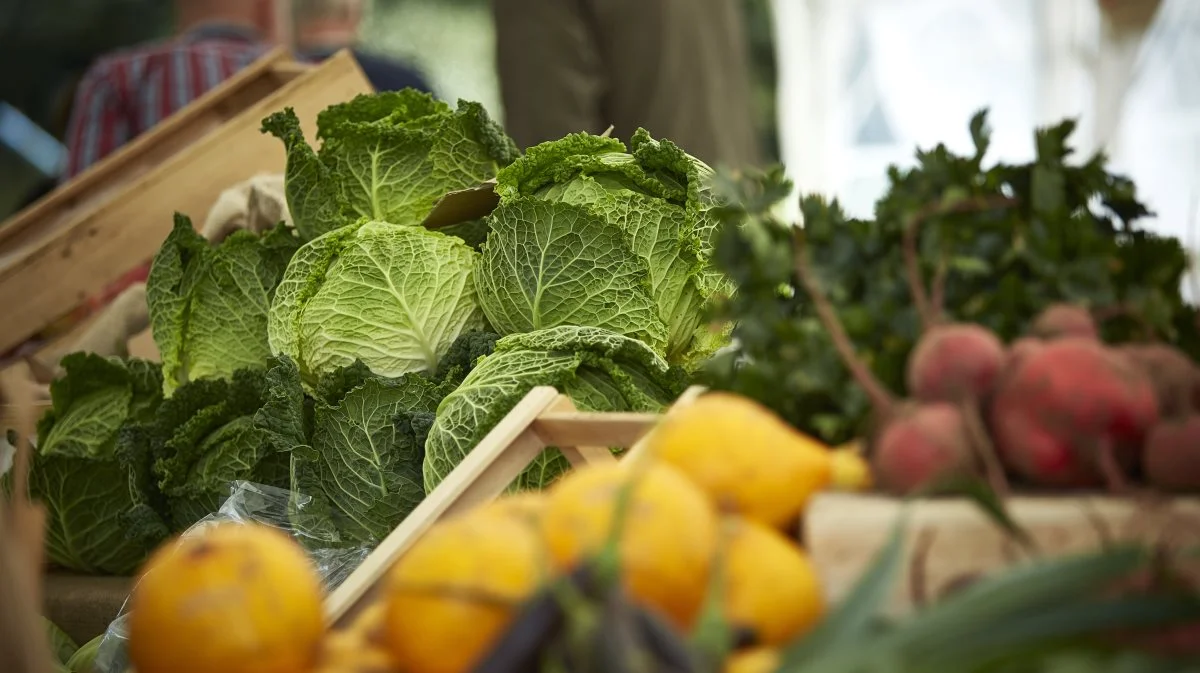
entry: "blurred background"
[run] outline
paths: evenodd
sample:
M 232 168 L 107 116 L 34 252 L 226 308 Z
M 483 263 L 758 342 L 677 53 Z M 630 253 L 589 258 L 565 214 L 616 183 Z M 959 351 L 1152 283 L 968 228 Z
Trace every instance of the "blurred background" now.
M 1026 160 L 1032 154 L 1032 128 L 1071 116 L 1080 120 L 1076 144 L 1082 156 L 1103 148 L 1112 155 L 1114 169 L 1132 176 L 1159 219 L 1150 225 L 1181 237 L 1194 250 L 1198 248 L 1192 226 L 1200 196 L 1200 93 L 1189 93 L 1200 68 L 1200 2 L 1192 0 L 741 0 L 753 72 L 750 105 L 764 158 L 783 161 L 801 189 L 838 196 L 851 213 L 867 217 L 884 186 L 887 165 L 909 163 L 915 147 L 943 142 L 960 149 L 968 142 L 967 120 L 977 108 L 989 106 L 994 132 L 992 159 Z M 170 2 L 159 0 L 0 0 L 0 179 L 0 218 L 17 210 L 61 169 L 64 137 L 74 85 L 96 55 L 170 33 Z M 362 45 L 375 52 L 404 59 L 422 72 L 440 98 L 478 100 L 500 121 L 504 116 L 496 73 L 495 32 L 489 0 L 373 0 L 361 32 Z

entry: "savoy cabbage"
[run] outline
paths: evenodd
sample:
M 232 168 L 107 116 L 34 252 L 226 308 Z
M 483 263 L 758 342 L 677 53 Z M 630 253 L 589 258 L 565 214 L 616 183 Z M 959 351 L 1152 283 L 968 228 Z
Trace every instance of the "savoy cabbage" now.
M 305 139 L 297 116 L 290 107 L 263 120 L 263 130 L 283 140 L 287 151 L 285 189 L 289 210 L 299 233 L 308 240 L 363 218 L 405 225 L 420 224 L 446 192 L 473 187 L 495 176 L 496 170 L 518 157 L 516 146 L 478 103 L 460 101 L 457 110 L 423 92 L 408 90 L 359 95 L 351 101 L 329 107 L 317 116 L 317 138 L 323 142 L 319 151 L 314 151 Z
M 487 219 L 490 227 L 477 270 L 480 303 L 491 325 L 504 335 L 568 325 L 598 327 L 641 340 L 673 364 L 692 365 L 711 354 L 722 342 L 706 325 L 707 310 L 714 297 L 730 288 L 709 261 L 717 218 L 712 211 L 716 203 L 707 186 L 712 170 L 668 141 L 654 139 L 639 128 L 628 147 L 616 139 L 581 133 L 538 145 L 498 173 L 496 190 L 502 201 Z
M 669 365 L 641 341 L 595 327 L 560 326 L 555 328 L 504 337 L 497 342 L 493 354 L 482 357 L 460 385 L 442 400 L 425 443 L 423 474 L 425 490 L 430 493 L 494 426 L 535 386 L 553 386 L 567 394 L 581 411 L 657 411 L 671 403 L 687 383 L 682 371 Z M 558 450 L 548 450 L 533 462 L 518 479 L 517 488 L 539 488 L 547 485 L 570 466 Z
M 47 508 L 46 547 L 48 559 L 56 566 L 87 573 L 128 574 L 134 571 L 150 551 L 169 534 L 151 471 L 151 457 L 142 445 L 127 440 L 133 433 L 151 422 L 163 397 L 158 365 L 143 360 L 106 358 L 93 354 L 77 353 L 66 356 L 61 363 L 66 375 L 51 383 L 52 408 L 38 421 L 38 447 L 32 454 L 29 482 L 30 493 Z
M 484 319 L 476 300 L 474 265 L 477 253 L 458 238 L 418 227 L 371 221 L 346 226 L 306 243 L 294 256 L 278 288 L 269 313 L 267 333 L 272 351 L 296 360 L 306 385 L 314 385 L 320 377 L 360 360 L 379 376 L 396 377 L 409 372 L 434 372 L 456 338 L 463 333 L 482 328 Z
M 227 379 L 196 380 L 180 387 L 171 398 L 164 400 L 144 438 L 154 459 L 153 471 L 166 502 L 166 514 L 174 530 L 182 530 L 217 510 L 229 494 L 233 481 L 244 480 L 284 488 L 289 484 L 289 453 L 294 442 L 305 435 L 304 398 L 296 366 L 285 358 L 270 361 L 270 368 L 238 369 Z
M 146 285 L 152 334 L 163 361 L 165 395 L 170 396 L 177 387 L 195 379 L 227 378 L 241 368 L 263 368 L 270 351 L 267 335 L 267 313 L 285 267 L 302 242 L 282 223 L 260 235 L 241 229 L 214 246 L 194 230 L 188 217 L 177 214 L 173 228 L 155 257 Z

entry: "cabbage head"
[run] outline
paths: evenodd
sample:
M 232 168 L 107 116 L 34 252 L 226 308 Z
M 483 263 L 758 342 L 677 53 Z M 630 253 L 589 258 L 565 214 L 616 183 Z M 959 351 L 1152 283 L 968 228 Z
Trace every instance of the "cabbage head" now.
M 236 370 L 229 379 L 202 379 L 183 385 L 157 409 L 153 424 L 141 439 L 149 445 L 154 475 L 165 498 L 167 515 L 173 531 L 181 531 L 216 511 L 230 495 L 233 482 L 241 480 L 283 488 L 289 485 L 290 450 L 304 434 L 305 402 L 297 368 L 287 358 L 269 359 L 268 367 Z
M 459 334 L 482 328 L 484 320 L 476 298 L 474 267 L 478 254 L 459 238 L 418 227 L 368 221 L 341 228 L 310 241 L 298 251 L 287 268 L 270 309 L 267 333 L 272 351 L 295 360 L 308 387 L 314 386 L 320 377 L 360 361 L 376 374 L 394 378 L 410 372 L 435 372 Z
M 667 363 L 642 342 L 600 328 L 562 326 L 503 338 L 497 342 L 493 353 L 480 359 L 461 384 L 441 401 L 426 440 L 423 474 L 426 493 L 430 493 L 531 389 L 538 386 L 553 386 L 570 397 L 578 409 L 589 411 L 658 411 L 671 403 L 682 391 L 687 381 L 680 369 L 668 367 Z M 556 448 L 541 453 L 517 480 L 516 489 L 543 488 L 569 468 L 569 463 Z
M 45 548 L 50 561 L 56 566 L 85 573 L 130 575 L 169 532 L 161 512 L 161 502 L 151 471 L 151 456 L 142 445 L 128 440 L 138 429 L 151 423 L 162 400 L 162 383 L 157 364 L 137 359 L 124 360 L 87 353 L 72 353 L 62 360 L 64 375 L 51 384 L 52 408 L 38 421 L 38 448 L 33 452 L 29 480 L 30 493 L 47 509 Z
M 495 176 L 497 169 L 511 162 L 520 154 L 512 141 L 478 103 L 459 101 L 457 110 L 423 92 L 408 90 L 360 95 L 348 102 L 331 106 L 317 116 L 317 138 L 323 143 L 317 152 L 306 141 L 297 116 L 290 107 L 263 120 L 263 130 L 283 140 L 287 153 L 285 191 L 290 213 L 301 236 L 307 241 L 363 218 L 398 224 L 419 225 L 446 192 L 473 187 Z
M 360 362 L 321 379 L 312 405 L 311 438 L 291 450 L 291 489 L 295 497 L 311 498 L 303 508 L 292 507 L 293 524 L 309 539 L 330 547 L 374 545 L 382 540 L 423 500 L 422 473 L 425 435 L 433 420 L 433 412 L 455 381 L 439 382 L 421 374 L 410 373 L 394 379 L 372 375 Z
M 147 297 L 152 334 L 162 358 L 164 374 L 164 394 L 169 396 L 181 385 L 197 379 L 230 377 L 239 368 L 264 368 L 271 353 L 267 337 L 267 314 L 276 289 L 292 256 L 302 244 L 291 229 L 281 224 L 259 235 L 246 230 L 238 230 L 215 246 L 195 231 L 188 217 L 177 214 L 173 228 L 155 257 L 147 283 Z
M 639 128 L 628 149 L 620 140 L 581 133 L 538 145 L 497 174 L 497 191 L 502 200 L 487 220 L 490 228 L 478 268 L 479 301 L 491 325 L 503 335 L 570 325 L 596 327 L 641 340 L 673 364 L 691 365 L 710 355 L 723 341 L 706 326 L 706 312 L 714 297 L 729 289 L 722 276 L 709 262 L 717 220 L 708 184 L 712 169 L 668 141 L 655 140 Z

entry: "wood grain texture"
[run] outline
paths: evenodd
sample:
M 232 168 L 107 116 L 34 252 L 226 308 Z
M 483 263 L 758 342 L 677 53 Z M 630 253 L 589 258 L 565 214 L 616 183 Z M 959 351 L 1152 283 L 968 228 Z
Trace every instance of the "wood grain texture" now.
M 345 628 L 367 607 L 380 598 L 387 572 L 438 520 L 464 512 L 497 498 L 544 449 L 551 444 L 568 447 L 564 453 L 574 466 L 612 462 L 614 458 L 608 447 L 633 444 L 626 456 L 643 454 L 645 437 L 659 417 L 653 414 L 593 413 L 577 412 L 568 398 L 551 387 L 538 387 L 530 391 L 467 455 L 451 472 L 325 601 L 326 616 L 335 629 Z M 684 392 L 671 410 L 688 405 L 704 392 L 702 388 L 694 387 Z
M 1093 551 L 1114 540 L 1153 542 L 1168 525 L 1173 531 L 1190 531 L 1191 538 L 1181 542 L 1200 543 L 1200 498 L 1171 498 L 1149 508 L 1128 499 L 1098 495 L 1074 496 L 1014 496 L 1009 503 L 1010 515 L 1029 532 L 1041 554 L 1050 557 Z M 904 614 L 915 606 L 910 570 L 919 536 L 925 538 L 926 550 L 923 575 L 928 598 L 932 599 L 963 575 L 993 573 L 1029 559 L 969 500 L 956 498 L 916 501 L 911 506 L 909 527 L 905 535 L 905 561 L 888 606 L 891 614 Z M 889 538 L 901 511 L 901 500 L 884 496 L 825 492 L 815 497 L 805 515 L 802 536 L 823 583 L 827 599 L 834 603 L 846 595 Z M 1188 573 L 1199 577 L 1192 566 Z
M 0 325 L 0 353 L 16 346 L 132 268 L 151 259 L 171 229 L 175 211 L 202 219 L 223 189 L 262 172 L 283 172 L 286 160 L 283 144 L 260 131 L 262 118 L 285 107 L 293 107 L 311 136 L 316 115 L 328 106 L 372 90 L 350 53 L 343 51 L 304 73 L 277 77 L 270 72 L 223 97 L 199 99 L 179 114 L 187 113 L 191 132 L 172 136 L 181 139 L 164 160 L 160 153 L 127 155 L 122 163 L 108 162 L 106 171 L 131 171 L 136 177 L 113 187 L 114 194 L 64 217 L 66 223 L 33 242 L 5 252 L 0 264 L 0 306 L 13 307 Z

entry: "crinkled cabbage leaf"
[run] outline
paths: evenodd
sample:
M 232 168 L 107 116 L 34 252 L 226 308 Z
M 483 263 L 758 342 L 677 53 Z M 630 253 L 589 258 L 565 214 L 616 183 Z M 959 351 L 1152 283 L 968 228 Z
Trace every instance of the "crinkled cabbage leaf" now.
M 289 261 L 302 242 L 282 223 L 260 235 L 240 229 L 214 247 L 195 230 L 187 217 L 176 213 L 174 227 L 154 259 L 146 287 L 152 333 L 163 362 L 165 395 L 170 396 L 177 387 L 192 380 L 207 378 L 228 378 L 238 368 L 263 368 L 270 353 L 267 335 L 267 314 L 277 286 Z
M 86 573 L 123 575 L 132 573 L 158 543 L 170 533 L 160 513 L 160 503 L 151 472 L 151 458 L 145 448 L 126 440 L 130 433 L 151 422 L 162 399 L 162 382 L 157 364 L 141 360 L 109 358 L 77 352 L 62 359 L 64 376 L 51 383 L 52 408 L 38 421 L 38 446 L 32 457 L 29 484 L 31 494 L 47 508 L 46 551 L 50 561 L 57 566 Z
M 498 341 L 493 354 L 483 357 L 461 384 L 441 402 L 425 443 L 424 484 L 427 493 L 432 491 L 493 427 L 535 386 L 552 386 L 567 394 L 579 409 L 590 411 L 656 411 L 668 405 L 681 392 L 687 381 L 681 370 L 671 367 L 644 343 L 607 330 L 591 327 L 564 326 L 506 337 Z M 570 466 L 558 450 L 550 448 L 535 460 L 518 479 L 516 488 L 543 488 Z
M 180 531 L 212 513 L 230 496 L 232 484 L 239 479 L 287 489 L 290 482 L 290 450 L 309 435 L 307 405 L 296 365 L 287 358 L 272 359 L 270 369 L 239 369 L 228 379 L 201 379 L 182 386 L 160 406 L 152 427 L 142 440 L 150 445 L 154 471 L 161 492 L 165 495 L 172 528 Z
M 272 352 L 285 354 L 297 362 L 306 384 L 312 386 L 320 377 L 360 360 L 380 376 L 397 377 L 410 372 L 434 372 L 458 335 L 481 328 L 485 320 L 475 298 L 474 263 L 478 254 L 459 238 L 416 227 L 371 221 L 350 225 L 308 242 L 296 253 L 286 271 L 270 310 L 267 332 Z
M 425 435 L 433 420 L 433 412 L 452 385 L 443 385 L 424 375 L 408 374 L 395 378 L 380 377 L 357 365 L 333 374 L 320 384 L 314 408 L 311 442 L 294 448 L 291 454 L 291 488 L 294 493 L 311 499 L 303 509 L 293 508 L 294 524 L 310 538 L 329 546 L 377 544 L 423 500 L 422 471 Z
M 504 335 L 567 325 L 599 327 L 643 341 L 671 363 L 691 366 L 714 352 L 724 340 L 706 325 L 706 312 L 714 297 L 731 289 L 720 273 L 709 263 L 717 220 L 708 183 L 712 169 L 668 141 L 654 139 L 639 128 L 628 149 L 620 140 L 581 133 L 538 145 L 497 174 L 497 191 L 502 201 L 488 219 L 490 231 L 482 249 L 477 278 L 481 305 L 490 323 Z
M 290 107 L 264 119 L 263 130 L 283 140 L 288 154 L 284 186 L 290 212 L 300 234 L 307 240 L 347 225 L 360 218 L 412 225 L 420 224 L 446 192 L 473 187 L 495 176 L 497 169 L 511 163 L 519 154 L 516 146 L 478 103 L 459 101 L 457 110 L 425 93 L 410 89 L 361 95 L 350 101 L 329 107 L 317 116 L 317 138 L 323 143 L 317 152 L 305 140 L 298 118 Z

